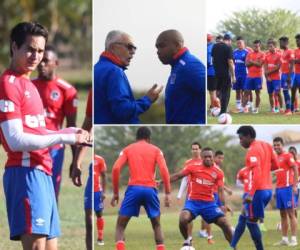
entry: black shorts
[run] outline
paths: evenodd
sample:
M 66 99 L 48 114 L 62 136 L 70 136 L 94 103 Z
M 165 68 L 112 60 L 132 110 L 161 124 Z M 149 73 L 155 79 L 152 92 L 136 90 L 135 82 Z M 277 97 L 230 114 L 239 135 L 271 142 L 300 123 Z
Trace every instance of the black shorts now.
M 215 76 L 207 76 L 207 88 L 209 91 L 213 91 L 217 90 L 217 80 Z
M 222 77 L 224 76 L 220 77 L 216 77 L 217 81 L 217 89 L 218 91 L 223 90 L 229 88 L 231 88 L 231 80 L 230 76 L 226 77 Z

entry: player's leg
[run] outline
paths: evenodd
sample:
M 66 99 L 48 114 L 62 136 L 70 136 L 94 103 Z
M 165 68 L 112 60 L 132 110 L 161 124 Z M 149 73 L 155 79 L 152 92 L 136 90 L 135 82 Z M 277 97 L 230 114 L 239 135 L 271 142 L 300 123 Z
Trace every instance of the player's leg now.
M 287 213 L 290 221 L 291 233 L 291 238 L 290 245 L 294 246 L 298 245 L 297 240 L 297 219 L 294 212 L 294 208 L 289 208 L 288 210 L 287 208 Z
M 97 244 L 100 245 L 104 245 L 103 237 L 104 229 L 104 221 L 105 223 L 103 216 L 103 209 L 104 207 L 102 199 L 102 192 L 94 192 L 94 209 L 96 216 L 97 234 Z
M 90 209 L 85 209 L 85 223 L 86 233 L 85 237 L 86 249 L 88 250 L 92 250 L 92 244 L 93 246 L 92 237 L 92 233 L 93 215 L 91 207 Z
M 46 248 L 46 237 L 45 235 L 31 234 L 25 234 L 21 236 L 21 239 L 23 250 L 33 250 L 31 249 L 38 250 L 45 250 Z
M 199 231 L 199 237 L 205 238 L 207 237 L 206 224 L 207 224 L 200 216 L 201 223 L 201 227 Z
M 280 80 L 274 80 L 272 81 L 274 92 L 275 100 L 277 100 L 278 101 L 277 108 L 278 111 L 282 111 L 282 103 L 281 88 L 281 84 Z
M 188 229 L 188 225 L 194 218 L 193 214 L 190 212 L 192 211 L 186 210 L 185 209 L 181 211 L 179 219 L 179 227 L 181 234 L 182 235 L 184 239 L 184 244 L 182 245 L 187 245 L 187 246 L 191 245 L 191 239 L 189 238 Z
M 125 238 L 124 233 L 128 223 L 131 218 L 132 217 L 130 217 L 119 215 L 117 220 L 116 229 L 115 238 L 116 246 L 116 250 L 125 250 Z
M 221 96 L 221 109 L 220 114 L 225 113 L 227 113 L 227 110 L 230 98 L 231 88 L 231 80 L 229 76 L 227 77 L 225 77 L 221 78 L 221 84 L 220 88 Z
M 58 248 L 58 243 L 57 238 L 52 238 L 54 239 L 48 239 L 46 242 L 46 250 L 57 250 Z
M 192 239 L 193 225 L 193 221 L 191 221 L 188 226 L 188 233 L 189 237 L 191 237 Z
M 217 97 L 216 91 L 217 89 L 217 81 L 215 76 L 207 76 L 207 87 L 209 92 L 210 98 L 210 107 L 214 107 L 214 104 Z
M 218 217 L 216 221 L 215 220 L 215 224 L 219 226 L 222 230 L 225 237 L 228 242 L 231 243 L 233 235 L 233 233 L 231 227 L 231 226 L 225 216 L 221 216 L 223 217 Z
M 158 216 L 154 218 L 149 219 L 151 220 L 152 227 L 154 232 L 154 236 L 156 244 L 156 250 L 165 250 L 163 235 L 160 222 L 160 216 Z

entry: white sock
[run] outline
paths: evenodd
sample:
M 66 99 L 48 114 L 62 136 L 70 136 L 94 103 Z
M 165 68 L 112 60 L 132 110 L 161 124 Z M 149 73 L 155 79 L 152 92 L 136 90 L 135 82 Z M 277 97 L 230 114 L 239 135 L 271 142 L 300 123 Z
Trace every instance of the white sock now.
M 288 242 L 288 237 L 284 236 L 282 238 L 283 241 Z
M 291 236 L 291 241 L 296 242 L 297 242 L 297 237 L 295 236 Z
M 236 107 L 238 110 L 241 106 L 241 100 L 236 100 Z

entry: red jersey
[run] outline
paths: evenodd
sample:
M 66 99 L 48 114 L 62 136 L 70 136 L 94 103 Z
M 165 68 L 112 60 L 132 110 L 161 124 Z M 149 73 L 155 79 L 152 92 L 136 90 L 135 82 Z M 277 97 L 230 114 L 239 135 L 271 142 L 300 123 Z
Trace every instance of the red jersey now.
M 101 173 L 106 172 L 107 169 L 105 161 L 101 156 L 95 155 L 94 156 L 94 169 L 93 173 L 94 187 L 94 192 L 102 191 L 102 185 L 101 187 L 100 177 Z
M 33 83 L 27 78 L 19 75 L 7 69 L 2 75 L 0 79 L 0 123 L 12 119 L 18 119 L 22 120 L 24 132 L 37 135 L 44 135 L 48 134 L 45 121 L 43 103 L 37 90 Z M 40 169 L 48 174 L 52 174 L 52 161 L 47 148 L 26 152 L 12 152 L 10 149 L 0 128 L 1 141 L 5 150 L 7 153 L 8 159 L 5 167 L 32 167 Z
M 268 52 L 266 53 L 265 60 L 265 65 L 267 66 L 267 70 L 273 70 L 276 66 L 281 65 L 281 53 L 278 51 L 273 52 L 275 53 Z M 280 80 L 280 66 L 279 69 L 272 73 L 268 75 L 268 78 L 272 80 Z
M 294 55 L 293 50 L 289 49 L 285 49 L 287 50 L 282 50 L 282 55 L 281 53 L 282 58 L 281 71 L 282 73 L 286 74 L 290 73 L 290 64 L 294 59 Z
M 294 50 L 294 56 L 295 60 L 300 60 L 300 48 L 298 48 Z M 295 63 L 295 72 L 296 74 L 300 74 L 300 63 Z
M 237 177 L 235 178 L 243 183 L 244 192 L 247 193 L 249 192 L 249 185 L 251 185 L 251 183 L 250 183 L 252 180 L 250 176 L 252 176 L 251 170 L 249 168 L 245 167 L 241 169 L 240 169 L 238 173 L 237 172 Z
M 249 61 L 264 62 L 264 53 L 260 51 L 258 52 L 253 51 L 248 53 L 246 58 L 246 62 Z M 248 66 L 248 77 L 253 78 L 263 77 L 262 76 L 262 65 L 261 67 L 252 65 L 253 66 Z
M 91 118 L 92 116 L 92 89 L 90 89 L 88 94 L 88 98 L 86 108 L 86 116 Z
M 249 193 L 253 196 L 256 190 L 263 190 L 272 189 L 272 184 L 271 171 L 279 168 L 277 157 L 271 145 L 267 143 L 262 141 L 254 140 L 251 144 L 247 152 L 245 162 L 245 166 L 253 172 L 251 177 L 253 181 L 249 183 Z
M 282 152 L 282 153 L 278 155 L 278 157 L 279 169 L 275 171 L 276 176 L 277 178 L 276 183 L 276 187 L 278 188 L 287 187 L 293 185 L 294 181 L 294 172 L 292 168 L 292 167 L 296 165 L 293 155 L 288 152 Z
M 166 193 L 170 193 L 170 181 L 169 172 L 162 152 L 159 148 L 152 144 L 151 144 L 144 140 L 140 140 L 136 142 L 129 145 L 124 149 L 121 152 L 118 159 L 113 165 L 112 174 L 113 189 L 115 194 L 118 193 L 119 179 L 120 172 L 123 166 L 127 163 L 129 167 L 129 186 L 133 185 L 149 187 L 156 187 L 155 176 L 156 165 L 157 163 L 160 170 L 160 174 L 164 183 Z
M 214 201 L 214 185 L 220 186 L 224 186 L 224 175 L 216 165 L 210 166 L 212 167 L 207 167 L 202 164 L 200 165 L 187 165 L 180 173 L 186 176 L 189 176 L 190 179 L 189 184 L 189 188 L 188 199 L 194 200 L 209 201 Z
M 189 165 L 202 165 L 202 161 L 201 157 L 200 159 L 194 159 L 192 158 L 188 160 L 184 163 L 184 168 L 188 166 Z M 187 189 L 187 193 L 189 193 L 189 183 L 190 179 L 188 176 L 187 182 L 188 186 Z
M 55 79 L 48 81 L 43 80 L 39 79 L 34 79 L 32 82 L 34 83 L 38 90 L 42 99 L 46 113 L 46 123 L 47 129 L 56 131 L 62 128 L 64 117 L 75 114 L 77 111 L 77 91 L 72 85 L 57 77 Z
M 218 193 L 218 188 L 219 186 L 218 185 L 214 185 L 213 191 L 214 193 Z M 225 176 L 223 170 L 217 165 L 215 165 L 222 173 L 224 177 L 224 184 L 225 182 Z

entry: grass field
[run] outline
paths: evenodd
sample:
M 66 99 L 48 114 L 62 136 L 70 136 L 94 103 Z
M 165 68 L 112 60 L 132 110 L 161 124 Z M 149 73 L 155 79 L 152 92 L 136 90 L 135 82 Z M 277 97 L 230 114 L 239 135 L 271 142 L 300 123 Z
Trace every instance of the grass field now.
M 126 250 L 155 250 L 155 245 L 150 222 L 144 213 L 138 218 L 133 218 L 129 223 L 125 233 L 126 237 Z M 180 211 L 180 207 L 176 207 L 177 211 L 174 211 L 174 207 L 171 211 L 164 210 L 161 223 L 164 234 L 166 250 L 180 250 L 183 240 L 180 234 L 178 226 L 178 216 Z M 300 248 L 274 247 L 273 244 L 281 239 L 280 233 L 276 229 L 276 224 L 278 223 L 279 215 L 279 211 L 268 211 L 266 214 L 265 224 L 268 230 L 267 232 L 263 233 L 263 237 L 265 248 L 265 250 L 299 249 Z M 211 250 L 225 250 L 229 246 L 222 233 L 217 226 L 213 225 L 213 232 L 215 243 L 214 245 L 208 245 L 206 239 L 200 238 L 197 235 L 200 225 L 200 221 L 198 217 L 194 222 L 193 243 L 196 250 L 204 249 Z M 107 207 L 104 213 L 106 222 L 105 229 L 105 246 L 97 246 L 95 243 L 95 249 L 110 250 L 114 250 L 114 236 L 117 210 Z M 239 244 L 239 250 L 254 250 L 255 248 L 252 242 L 248 231 L 246 230 Z M 235 212 L 233 217 L 229 218 L 233 226 L 236 225 L 237 219 L 239 215 L 239 212 Z M 298 239 L 300 236 L 298 233 Z
M 235 91 L 232 90 L 231 95 L 229 106 L 230 113 L 232 117 L 232 123 L 235 124 L 300 124 L 300 112 L 293 115 L 289 116 L 282 114 L 274 114 L 270 113 L 269 99 L 265 85 L 261 93 L 261 100 L 260 109 L 258 114 L 253 114 L 250 112 L 246 114 L 242 113 L 243 114 L 237 114 L 230 111 L 235 110 Z M 207 108 L 208 112 L 207 117 L 207 124 L 217 124 L 217 118 L 211 116 L 209 112 L 209 108 Z M 209 105 L 210 99 L 209 101 L 209 94 L 207 97 L 207 104 Z
M 61 190 L 59 201 L 59 210 L 61 225 L 62 236 L 59 239 L 59 250 L 80 250 L 85 249 L 85 229 L 84 218 L 83 199 L 84 187 L 78 188 L 74 186 L 68 176 L 68 172 L 71 161 L 71 152 L 68 146 L 66 149 Z M 6 214 L 6 209 L 2 183 L 2 179 L 6 157 L 2 147 L 0 147 L 0 158 L 2 162 L 0 169 L 0 243 L 0 250 L 14 250 L 21 249 L 20 242 L 9 241 L 9 232 Z M 79 91 L 79 102 L 77 124 L 81 127 L 85 113 L 85 109 L 87 97 L 87 91 Z M 83 175 L 83 182 L 86 182 L 88 170 L 88 166 L 91 161 L 91 149 L 85 157 Z

